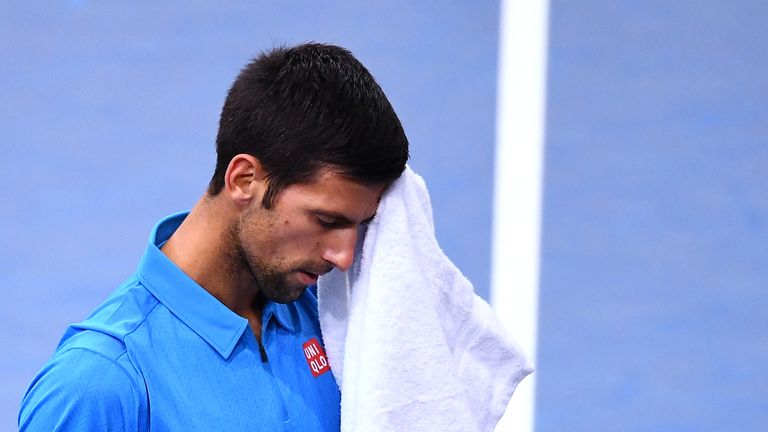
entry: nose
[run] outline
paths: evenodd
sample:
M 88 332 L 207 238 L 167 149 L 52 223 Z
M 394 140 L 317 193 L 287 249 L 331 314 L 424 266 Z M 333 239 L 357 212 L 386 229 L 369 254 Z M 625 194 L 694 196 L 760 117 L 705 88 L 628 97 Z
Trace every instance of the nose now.
M 323 259 L 331 264 L 342 272 L 346 272 L 352 265 L 354 258 L 355 248 L 357 240 L 357 227 L 347 227 L 342 229 L 338 229 L 328 234 L 329 236 L 326 240 L 322 255 Z

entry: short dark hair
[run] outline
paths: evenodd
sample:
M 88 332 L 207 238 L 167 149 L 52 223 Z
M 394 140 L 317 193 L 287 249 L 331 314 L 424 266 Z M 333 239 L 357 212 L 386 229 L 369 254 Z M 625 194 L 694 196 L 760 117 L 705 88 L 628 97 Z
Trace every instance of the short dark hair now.
M 209 195 L 216 195 L 223 189 L 225 172 L 232 158 L 243 153 L 257 157 L 267 174 L 268 187 L 262 203 L 265 208 L 271 207 L 281 190 L 289 185 L 309 181 L 324 167 L 357 181 L 368 184 L 389 183 L 401 175 L 408 158 L 408 142 L 400 122 L 387 98 L 368 70 L 346 49 L 332 45 L 308 43 L 292 47 L 279 47 L 261 54 L 242 69 L 229 90 L 222 110 L 216 142 L 217 162 L 208 190 Z

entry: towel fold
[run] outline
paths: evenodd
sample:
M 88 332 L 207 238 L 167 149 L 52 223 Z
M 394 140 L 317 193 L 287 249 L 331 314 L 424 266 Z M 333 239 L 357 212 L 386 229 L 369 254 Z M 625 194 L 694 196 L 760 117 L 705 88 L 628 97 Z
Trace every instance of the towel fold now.
M 381 199 L 376 216 L 359 238 L 354 265 L 345 274 L 336 270 L 320 278 L 318 285 L 320 323 L 327 355 L 341 392 L 341 431 L 481 431 L 493 430 L 519 382 L 534 369 L 517 344 L 504 329 L 488 304 L 475 294 L 471 284 L 441 250 L 435 238 L 431 206 L 426 186 L 422 179 L 407 166 L 403 175 L 390 186 Z

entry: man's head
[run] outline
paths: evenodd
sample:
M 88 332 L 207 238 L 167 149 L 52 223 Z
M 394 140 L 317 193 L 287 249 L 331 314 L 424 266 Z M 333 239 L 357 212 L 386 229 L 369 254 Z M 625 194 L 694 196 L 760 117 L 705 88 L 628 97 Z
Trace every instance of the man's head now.
M 360 227 L 374 217 L 385 184 L 367 184 L 359 183 L 325 168 L 310 182 L 293 184 L 285 187 L 272 207 L 264 209 L 258 197 L 263 197 L 267 188 L 263 173 L 244 156 L 237 156 L 227 179 L 227 194 L 240 210 L 228 229 L 226 247 L 233 270 L 253 280 L 266 298 L 283 303 L 293 301 L 303 292 L 305 287 L 317 283 L 317 277 L 335 268 L 345 271 L 351 266 Z
M 292 301 L 321 274 L 335 267 L 344 271 L 351 265 L 359 226 L 374 216 L 383 189 L 403 172 L 408 156 L 408 143 L 398 118 L 382 91 L 365 67 L 344 49 L 330 45 L 308 44 L 290 48 L 279 48 L 263 54 L 243 69 L 230 89 L 223 108 L 217 140 L 217 164 L 207 195 L 215 200 L 224 195 L 234 211 L 226 246 L 235 269 L 250 275 L 266 297 L 279 302 Z
M 319 44 L 305 44 L 290 48 L 281 47 L 262 54 L 242 69 L 229 91 L 222 110 L 216 143 L 217 153 L 216 168 L 207 193 L 213 197 L 223 189 L 226 170 L 234 157 L 240 153 L 256 157 L 267 174 L 269 186 L 262 205 L 268 209 L 282 190 L 288 185 L 310 181 L 322 168 L 330 168 L 342 175 L 366 184 L 388 183 L 400 176 L 408 157 L 408 142 L 398 118 L 386 97 L 367 69 L 345 49 L 336 46 Z

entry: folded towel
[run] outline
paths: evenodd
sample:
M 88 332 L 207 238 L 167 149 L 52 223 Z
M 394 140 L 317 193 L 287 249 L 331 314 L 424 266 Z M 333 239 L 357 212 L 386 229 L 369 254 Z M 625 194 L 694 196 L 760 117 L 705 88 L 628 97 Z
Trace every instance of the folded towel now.
M 407 167 L 403 175 L 390 186 L 383 196 L 376 215 L 359 239 L 355 262 L 346 274 L 336 270 L 320 278 L 318 285 L 320 322 L 327 355 L 341 392 L 341 431 L 492 431 L 502 415 L 517 384 L 534 369 L 515 341 L 508 335 L 487 303 L 474 294 L 471 284 L 441 250 L 435 238 L 431 206 L 424 180 Z

